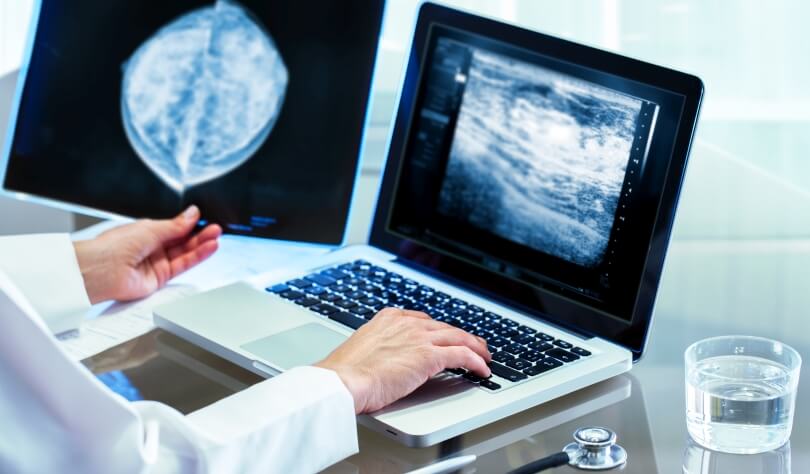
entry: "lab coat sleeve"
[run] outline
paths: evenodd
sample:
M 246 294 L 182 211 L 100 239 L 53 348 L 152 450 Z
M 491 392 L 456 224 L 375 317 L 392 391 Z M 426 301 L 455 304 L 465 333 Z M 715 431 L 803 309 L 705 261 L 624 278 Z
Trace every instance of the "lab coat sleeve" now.
M 334 372 L 314 367 L 300 367 L 258 384 L 187 416 L 161 403 L 149 401 L 130 403 L 108 389 L 82 365 L 66 355 L 20 290 L 0 270 L 0 421 L 0 472 L 54 472 L 68 464 L 77 472 L 97 473 L 306 473 L 318 471 L 358 451 L 353 401 L 348 391 Z
M 72 243 L 68 234 L 33 234 L 27 235 L 0 237 L 0 270 L 8 276 L 31 304 L 38 315 L 42 318 L 54 334 L 77 328 L 90 306 Z
M 133 405 L 139 412 L 147 429 L 147 447 L 151 423 L 161 440 L 150 444 L 164 451 L 155 456 L 159 470 L 210 472 L 310 473 L 319 471 L 357 452 L 358 448 L 353 399 L 337 375 L 329 370 L 313 367 L 300 367 L 256 385 L 184 417 L 167 406 L 153 402 L 137 402 Z

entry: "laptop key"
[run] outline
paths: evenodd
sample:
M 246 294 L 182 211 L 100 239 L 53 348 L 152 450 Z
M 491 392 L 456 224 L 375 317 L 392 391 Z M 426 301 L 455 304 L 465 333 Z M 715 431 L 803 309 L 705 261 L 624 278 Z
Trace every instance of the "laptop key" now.
M 532 363 L 519 357 L 510 361 L 506 362 L 506 365 L 517 370 L 522 370 L 531 366 L 532 366 Z
M 331 277 L 323 274 L 312 274 L 305 277 L 306 280 L 316 283 L 322 286 L 329 286 L 337 282 L 337 279 Z
M 503 320 L 502 316 L 492 312 L 485 312 L 484 315 L 488 320 L 497 321 Z
M 358 329 L 360 327 L 364 324 L 368 322 L 366 319 L 357 316 L 347 312 L 340 311 L 338 312 L 329 313 L 328 317 L 333 320 L 341 323 L 354 329 Z
M 515 382 L 526 379 L 527 377 L 526 375 L 509 367 L 493 361 L 488 364 L 493 374 L 510 381 Z
M 335 303 L 335 307 L 336 306 L 343 309 L 349 309 L 354 307 L 358 304 L 351 300 L 345 299 L 342 300 L 338 301 Z
M 321 295 L 327 292 L 328 291 L 324 288 L 320 286 L 313 286 L 306 289 L 306 293 L 317 296 Z
M 497 336 L 493 337 L 490 337 L 486 338 L 488 343 L 489 344 L 498 347 L 502 347 L 508 344 L 507 340 L 501 337 Z
M 567 363 L 573 362 L 579 359 L 579 356 L 572 353 L 559 348 L 555 348 L 545 352 L 544 355 L 550 356 Z
M 296 300 L 295 303 L 301 306 L 305 307 L 309 307 L 320 303 L 320 299 L 310 297 L 306 297 L 306 298 Z
M 296 288 L 301 289 L 308 288 L 306 287 L 312 286 L 313 283 L 309 281 L 302 279 L 296 279 L 287 282 L 287 285 L 296 287 Z
M 516 355 L 526 351 L 526 348 L 520 344 L 516 343 L 513 343 L 503 346 L 503 350 Z
M 280 294 L 280 296 L 286 299 L 291 300 L 296 300 L 304 297 L 306 295 L 305 294 L 299 291 L 293 290 L 288 290 Z
M 571 352 L 579 356 L 586 357 L 591 355 L 591 352 L 579 347 L 575 347 L 571 349 Z
M 551 349 L 553 346 L 547 342 L 546 342 L 539 340 L 535 340 L 535 341 L 528 344 L 526 345 L 532 349 L 536 351 L 541 352 Z
M 330 303 L 338 301 L 343 299 L 339 294 L 333 293 L 328 293 L 320 296 L 320 299 L 325 302 Z
M 570 349 L 574 346 L 572 344 L 565 341 L 561 340 L 558 339 L 553 342 L 554 345 L 564 349 Z
M 340 311 L 335 307 L 329 304 L 321 303 L 310 307 L 310 309 L 322 315 L 327 316 L 334 313 Z
M 544 333 L 538 332 L 536 335 L 536 337 L 546 342 L 555 340 L 554 339 L 554 337 Z
M 347 298 L 356 299 L 358 299 L 366 297 L 366 293 L 358 290 L 356 290 L 344 294 Z
M 538 331 L 534 329 L 524 325 L 518 326 L 518 330 L 524 334 L 531 334 L 533 335 Z
M 468 372 L 463 375 L 464 378 L 473 383 L 478 383 L 485 379 L 483 379 L 483 378 L 474 374 L 470 372 Z
M 325 276 L 330 277 L 336 280 L 342 280 L 350 278 L 350 274 L 346 272 L 339 269 L 333 268 L 334 269 L 329 269 L 321 272 L 321 275 Z
M 365 316 L 370 314 L 374 315 L 374 311 L 372 309 L 362 306 L 356 305 L 352 307 L 351 306 L 350 312 L 359 316 Z
M 522 358 L 530 362 L 535 362 L 541 359 L 545 356 L 539 352 L 532 350 L 527 350 L 521 354 L 521 358 Z
M 515 356 L 507 352 L 503 351 L 499 351 L 492 355 L 492 360 L 496 361 L 497 362 L 505 363 L 514 359 L 515 359 Z
M 523 373 L 529 376 L 533 376 L 538 375 L 554 368 L 543 364 L 538 364 L 527 368 L 523 370 Z
M 486 320 L 488 321 L 480 322 L 478 326 L 489 330 L 495 330 L 499 328 L 500 328 L 500 324 L 498 322 L 490 320 Z
M 535 366 L 541 366 L 546 370 L 550 370 L 559 367 L 564 364 L 558 360 L 551 357 L 546 357 L 546 358 L 536 363 Z
M 533 335 L 531 334 L 524 334 L 526 333 L 519 335 L 512 338 L 513 341 L 522 344 L 527 344 L 533 342 L 535 339 Z
M 488 379 L 483 379 L 479 384 L 480 386 L 490 390 L 496 390 L 501 388 L 501 385 Z
M 269 292 L 276 293 L 281 293 L 286 291 L 290 289 L 289 285 L 283 284 L 277 284 L 267 288 L 265 289 Z

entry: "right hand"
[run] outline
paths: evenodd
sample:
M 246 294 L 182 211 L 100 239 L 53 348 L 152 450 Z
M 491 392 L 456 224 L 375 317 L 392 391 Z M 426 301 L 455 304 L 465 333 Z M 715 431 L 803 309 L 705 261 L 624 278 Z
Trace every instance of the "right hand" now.
M 491 356 L 484 340 L 445 323 L 439 322 L 420 312 L 388 308 L 379 312 L 371 321 L 360 328 L 346 341 L 316 366 L 335 371 L 354 398 L 356 414 L 376 411 L 409 394 L 433 376 L 448 368 L 465 368 L 482 377 L 489 377 Z

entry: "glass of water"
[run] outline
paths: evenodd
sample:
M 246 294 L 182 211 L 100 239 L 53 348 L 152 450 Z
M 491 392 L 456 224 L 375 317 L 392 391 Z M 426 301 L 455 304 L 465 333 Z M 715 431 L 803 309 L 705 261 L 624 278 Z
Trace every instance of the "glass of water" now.
M 688 432 L 697 443 L 711 450 L 740 454 L 754 454 L 776 449 L 788 441 L 791 431 L 801 360 L 799 354 L 789 346 L 770 339 L 746 336 L 723 336 L 703 340 L 693 344 L 685 351 L 686 385 L 686 415 Z

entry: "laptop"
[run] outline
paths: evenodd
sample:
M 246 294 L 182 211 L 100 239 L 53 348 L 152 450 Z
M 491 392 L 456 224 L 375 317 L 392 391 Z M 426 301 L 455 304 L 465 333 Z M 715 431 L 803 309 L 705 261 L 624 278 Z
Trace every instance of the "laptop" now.
M 385 306 L 423 311 L 436 319 L 486 338 L 493 354 L 492 377 L 484 380 L 458 367 L 435 376 L 413 394 L 380 411 L 359 417 L 360 423 L 408 446 L 432 445 L 622 373 L 642 356 L 703 91 L 697 77 L 427 2 L 420 7 L 389 144 L 388 153 L 367 245 L 346 246 L 273 273 L 276 277 L 237 283 L 154 309 L 156 325 L 268 378 L 293 367 L 318 362 Z

